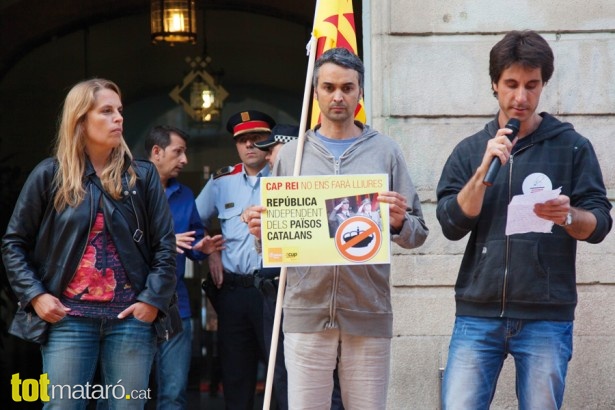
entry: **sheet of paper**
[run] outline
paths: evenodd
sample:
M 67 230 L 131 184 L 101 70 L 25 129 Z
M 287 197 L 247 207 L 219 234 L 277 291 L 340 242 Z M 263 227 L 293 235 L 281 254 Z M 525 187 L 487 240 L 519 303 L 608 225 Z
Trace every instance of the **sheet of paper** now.
M 535 203 L 542 203 L 558 197 L 561 191 L 561 187 L 553 190 L 545 190 L 527 194 L 518 195 L 514 196 L 508 207 L 506 231 L 506 235 L 511 235 L 515 234 L 532 232 L 545 233 L 550 233 L 553 225 L 553 222 L 537 217 L 533 210 Z

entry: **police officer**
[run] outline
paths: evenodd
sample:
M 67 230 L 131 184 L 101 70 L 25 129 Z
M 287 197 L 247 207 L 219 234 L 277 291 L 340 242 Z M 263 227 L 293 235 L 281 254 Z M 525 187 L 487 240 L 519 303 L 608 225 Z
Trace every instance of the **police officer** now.
M 197 208 L 206 229 L 210 230 L 216 217 L 219 221 L 226 247 L 222 252 L 214 252 L 208 259 L 213 286 L 208 287 L 207 293 L 218 316 L 218 340 L 226 409 L 252 409 L 253 405 L 259 359 L 267 362 L 263 334 L 263 303 L 261 294 L 255 286 L 255 278 L 261 267 L 261 255 L 254 249 L 254 241 L 241 217 L 242 211 L 251 205 L 260 203 L 260 178 L 271 173 L 266 161 L 266 152 L 256 148 L 255 144 L 268 138 L 275 121 L 265 113 L 250 110 L 237 113 L 229 118 L 226 128 L 233 136 L 241 163 L 218 171 L 207 183 L 196 199 Z

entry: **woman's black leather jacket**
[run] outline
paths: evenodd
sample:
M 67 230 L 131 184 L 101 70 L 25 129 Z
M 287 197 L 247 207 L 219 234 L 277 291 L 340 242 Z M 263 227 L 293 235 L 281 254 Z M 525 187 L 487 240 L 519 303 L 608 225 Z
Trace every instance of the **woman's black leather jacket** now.
M 83 182 L 87 193 L 83 202 L 76 207 L 66 207 L 61 213 L 57 213 L 53 205 L 53 177 L 57 167 L 55 158 L 48 158 L 36 166 L 29 176 L 21 192 L 2 242 L 3 261 L 12 288 L 19 301 L 20 308 L 28 311 L 32 299 L 40 294 L 49 293 L 59 297 L 72 278 L 83 255 L 90 230 L 99 204 L 129 280 L 137 293 L 137 299 L 156 307 L 165 315 L 175 289 L 175 264 L 176 252 L 172 218 L 156 168 L 151 162 L 139 160 L 126 161 L 126 170 L 130 164 L 138 175 L 135 187 L 128 188 L 129 173 L 124 173 L 124 190 L 121 200 L 114 200 L 104 192 L 92 166 L 88 160 Z

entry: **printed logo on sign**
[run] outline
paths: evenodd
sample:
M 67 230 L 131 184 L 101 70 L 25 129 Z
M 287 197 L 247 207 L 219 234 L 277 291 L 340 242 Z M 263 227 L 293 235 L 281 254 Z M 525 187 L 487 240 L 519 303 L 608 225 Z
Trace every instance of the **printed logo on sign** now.
M 335 244 L 337 249 L 341 256 L 350 261 L 355 262 L 364 262 L 369 260 L 375 256 L 381 247 L 382 241 L 382 234 L 378 225 L 370 218 L 358 216 L 354 216 L 342 222 L 336 232 L 335 237 Z
M 268 252 L 268 259 L 270 263 L 282 262 L 283 260 L 283 253 L 282 248 L 270 248 Z
M 295 262 L 298 260 L 299 254 L 298 249 L 296 248 L 285 248 L 283 255 L 284 261 L 285 262 Z
M 542 173 L 532 173 L 525 178 L 522 184 L 522 189 L 524 194 L 527 194 L 544 191 L 548 191 L 552 190 L 552 182 L 550 178 L 546 175 Z

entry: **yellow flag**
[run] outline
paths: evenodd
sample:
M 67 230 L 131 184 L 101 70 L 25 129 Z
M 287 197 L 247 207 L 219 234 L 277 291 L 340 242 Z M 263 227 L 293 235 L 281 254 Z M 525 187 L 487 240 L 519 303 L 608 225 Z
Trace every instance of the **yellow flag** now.
M 352 0 L 320 0 L 316 14 L 313 31 L 314 37 L 318 41 L 316 54 L 315 58 L 317 59 L 326 51 L 332 48 L 341 47 L 345 48 L 358 55 L 356 33 Z M 320 110 L 317 101 L 314 99 L 312 103 L 311 122 L 312 128 L 320 122 Z M 366 116 L 364 108 L 363 100 L 361 99 L 355 111 L 355 119 L 364 123 L 366 122 Z

